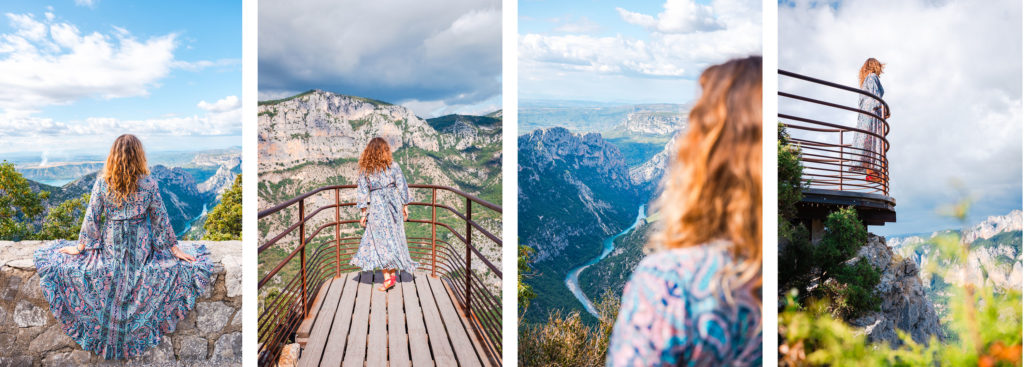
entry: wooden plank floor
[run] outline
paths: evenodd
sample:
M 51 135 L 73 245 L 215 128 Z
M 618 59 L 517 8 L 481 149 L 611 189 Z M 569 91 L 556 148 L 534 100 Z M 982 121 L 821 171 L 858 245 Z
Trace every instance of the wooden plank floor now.
M 386 293 L 377 290 L 383 279 L 381 272 L 347 273 L 323 283 L 328 291 L 321 291 L 313 306 L 315 310 L 308 339 L 301 353 L 299 366 L 308 366 L 491 366 L 489 359 L 479 354 L 482 349 L 473 330 L 469 330 L 443 282 L 424 273 L 401 273 L 397 284 Z

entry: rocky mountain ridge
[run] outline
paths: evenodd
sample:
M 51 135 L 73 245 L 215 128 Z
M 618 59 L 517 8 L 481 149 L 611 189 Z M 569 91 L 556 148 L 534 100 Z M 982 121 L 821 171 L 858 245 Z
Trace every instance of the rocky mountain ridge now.
M 896 330 L 904 330 L 917 342 L 926 343 L 933 334 L 941 339 L 944 335 L 939 319 L 932 302 L 926 294 L 926 287 L 918 276 L 919 270 L 918 266 L 913 260 L 896 255 L 886 243 L 884 237 L 869 234 L 868 241 L 847 264 L 852 264 L 862 258 L 867 260 L 872 266 L 880 272 L 880 281 L 874 290 L 882 300 L 880 311 L 872 311 L 856 319 L 847 321 L 852 325 L 861 329 L 868 337 L 869 342 L 877 342 L 884 341 L 896 346 L 900 343 Z
M 407 108 L 365 98 L 342 95 L 320 90 L 315 90 L 279 101 L 261 102 L 258 108 L 258 143 L 260 172 L 282 169 L 309 162 L 323 162 L 339 159 L 357 159 L 366 143 L 373 137 L 384 137 L 396 151 L 405 147 L 413 147 L 427 151 L 438 151 L 441 147 L 437 131 Z
M 626 117 L 625 121 L 620 125 L 616 126 L 613 130 L 617 130 L 635 134 L 648 135 L 672 135 L 687 125 L 688 117 L 682 113 L 647 111 L 630 112 Z
M 903 256 L 913 260 L 922 270 L 934 266 L 935 272 L 921 271 L 920 276 L 926 285 L 931 284 L 933 276 L 939 276 L 945 282 L 959 286 L 970 284 L 977 286 L 992 285 L 996 290 L 1011 289 L 1020 289 L 1024 282 L 1024 252 L 1021 247 L 1021 232 L 1024 226 L 1021 210 L 1014 210 L 1006 215 L 1000 216 L 990 216 L 980 223 L 969 228 L 960 233 L 960 240 L 964 243 L 970 244 L 965 264 L 930 264 L 935 248 L 928 242 L 937 236 L 947 234 L 955 235 L 957 231 L 949 230 L 936 232 L 927 237 L 921 236 L 911 236 L 890 240 L 886 243 Z

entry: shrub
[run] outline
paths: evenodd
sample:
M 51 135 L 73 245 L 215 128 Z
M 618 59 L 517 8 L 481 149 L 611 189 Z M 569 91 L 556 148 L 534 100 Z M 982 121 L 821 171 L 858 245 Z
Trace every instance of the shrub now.
M 58 239 L 77 240 L 83 221 L 85 209 L 90 200 L 90 193 L 85 193 L 80 197 L 67 200 L 50 210 L 45 219 L 41 229 L 37 236 L 40 240 L 51 240 Z
M 868 311 L 876 311 L 880 309 L 881 298 L 874 293 L 874 289 L 880 280 L 880 273 L 864 259 L 862 258 L 853 265 L 843 265 L 838 268 L 834 279 L 845 286 L 835 297 L 833 301 L 840 301 L 845 306 L 840 309 L 835 309 L 833 315 L 847 319 L 856 318 Z
M 574 311 L 567 314 L 560 310 L 555 310 L 549 313 L 547 323 L 532 325 L 523 325 L 518 336 L 518 356 L 519 366 L 604 366 L 611 335 L 621 301 L 610 292 L 606 292 L 596 306 L 599 316 L 597 326 L 589 325 L 583 321 L 579 311 Z
M 242 224 L 242 175 L 240 174 L 235 177 L 232 187 L 223 193 L 221 201 L 210 213 L 204 224 L 204 228 L 205 232 L 202 238 L 204 240 L 223 241 L 230 240 L 241 240 Z
M 867 230 L 859 220 L 855 209 L 851 207 L 845 207 L 829 214 L 825 222 L 825 229 L 822 239 L 815 249 L 815 261 L 824 273 L 833 273 L 844 262 L 854 256 L 867 240 Z

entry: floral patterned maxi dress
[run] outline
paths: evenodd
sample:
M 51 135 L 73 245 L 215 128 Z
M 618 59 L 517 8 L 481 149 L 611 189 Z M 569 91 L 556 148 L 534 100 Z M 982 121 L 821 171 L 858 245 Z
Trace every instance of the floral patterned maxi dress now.
M 649 255 L 641 261 L 623 290 L 622 301 L 609 346 L 606 365 L 614 366 L 762 366 L 762 352 L 761 301 L 754 296 L 752 285 L 738 285 L 723 292 L 721 285 L 739 283 L 733 279 L 724 279 L 717 274 L 723 269 L 735 265 L 727 242 L 720 241 L 708 245 L 662 251 Z
M 198 297 L 206 288 L 211 275 L 211 262 L 205 246 L 180 246 L 181 250 L 196 257 L 196 263 L 181 261 L 169 251 L 177 242 L 155 180 L 147 175 L 138 181 L 138 190 L 117 207 L 109 200 L 106 181 L 99 177 L 94 184 L 77 243 L 66 240 L 54 241 L 36 251 L 34 257 L 43 292 L 56 319 L 63 325 L 64 331 L 84 349 L 108 359 L 120 359 L 137 355 L 161 342 L 162 334 L 172 332 L 177 324 L 194 306 Z M 83 244 L 85 249 L 80 255 L 69 255 L 58 252 L 59 248 Z
M 419 266 L 411 259 L 406 238 L 402 208 L 411 201 L 407 183 L 399 166 L 393 162 L 390 167 L 376 173 L 359 175 L 357 185 L 357 206 L 361 209 L 366 207 L 367 224 L 357 252 L 349 263 L 366 271 L 378 269 L 394 269 L 412 272 Z
M 851 170 L 855 172 L 865 172 L 865 167 L 879 172 L 883 163 L 879 159 L 884 149 L 882 139 L 865 133 L 853 132 L 854 141 L 853 146 L 868 151 L 855 150 L 859 155 L 850 155 L 847 159 L 855 162 L 860 161 L 859 165 L 855 163 Z M 858 119 L 857 128 L 875 133 L 884 137 L 884 126 L 882 121 L 867 115 L 858 113 Z M 865 79 L 861 86 L 862 90 L 881 98 L 885 92 L 876 73 L 871 73 Z M 864 95 L 860 95 L 859 102 L 859 109 L 870 112 L 883 117 L 883 106 L 878 100 Z

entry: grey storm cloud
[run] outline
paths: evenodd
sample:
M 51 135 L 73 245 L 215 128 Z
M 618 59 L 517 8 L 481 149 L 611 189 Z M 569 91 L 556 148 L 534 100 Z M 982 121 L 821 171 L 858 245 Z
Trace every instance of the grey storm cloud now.
M 866 58 L 874 57 L 887 64 L 881 80 L 885 90 L 885 99 L 892 108 L 889 157 L 892 189 L 890 194 L 896 199 L 898 222 L 877 229 L 878 233 L 899 234 L 957 227 L 956 223 L 937 214 L 937 208 L 952 204 L 965 195 L 973 199 L 970 222 L 974 223 L 989 215 L 1002 215 L 1021 207 L 1021 124 L 1021 33 L 1016 31 L 1021 27 L 1021 2 L 1017 0 L 977 2 L 958 0 L 935 2 L 916 0 L 864 0 L 838 3 L 834 6 L 817 6 L 811 1 L 795 1 L 779 7 L 779 68 L 851 86 L 857 86 L 857 72 Z M 780 77 L 780 90 L 813 95 L 821 90 Z M 855 107 L 857 96 L 825 93 L 825 99 Z M 810 112 L 786 99 L 780 98 L 779 112 L 804 113 Z M 823 113 L 822 118 L 850 125 L 855 124 L 855 116 Z
M 304 0 L 300 1 L 260 1 L 259 8 L 259 85 L 261 93 L 277 91 L 300 91 L 316 88 L 396 102 L 411 100 L 424 101 L 442 101 L 447 105 L 476 103 L 501 94 L 501 1 L 452 0 L 430 2 L 413 0 L 369 1 Z

